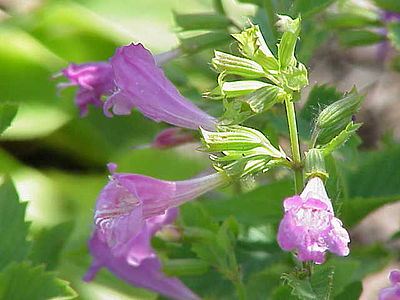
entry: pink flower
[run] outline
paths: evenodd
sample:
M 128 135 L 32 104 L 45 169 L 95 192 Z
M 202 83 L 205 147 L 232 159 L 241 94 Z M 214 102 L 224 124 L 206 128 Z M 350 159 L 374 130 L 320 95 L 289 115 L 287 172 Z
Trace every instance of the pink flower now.
M 78 65 L 76 64 L 70 64 L 67 68 L 62 70 L 61 73 L 56 75 L 57 76 L 63 75 L 71 82 L 67 83 L 63 83 L 57 84 L 58 88 L 62 88 L 75 85 L 79 87 L 75 99 L 75 103 L 79 109 L 81 117 L 86 116 L 88 112 L 88 104 L 92 104 L 99 108 L 103 107 L 103 102 L 101 99 L 102 95 L 111 95 L 115 88 L 112 68 L 110 64 L 105 62 L 92 62 Z
M 400 300 L 400 270 L 395 270 L 390 273 L 389 278 L 390 281 L 392 285 L 393 286 L 382 289 L 379 294 L 379 299 L 377 300 Z
M 345 256 L 349 254 L 348 244 L 350 240 L 348 232 L 342 226 L 342 222 L 334 216 L 333 208 L 330 200 L 325 190 L 324 184 L 320 178 L 315 177 L 310 179 L 300 196 L 297 195 L 284 199 L 284 206 L 285 214 L 280 224 L 278 232 L 278 242 L 281 248 L 287 251 L 297 250 L 297 258 L 301 261 L 312 261 L 321 265 L 325 260 L 325 253 L 327 250 L 341 256 Z
M 134 106 L 146 116 L 158 122 L 163 121 L 176 126 L 192 129 L 197 129 L 200 127 L 210 130 L 214 129 L 216 123 L 215 119 L 201 110 L 192 103 L 183 97 L 173 85 L 165 76 L 162 70 L 157 66 L 151 53 L 140 44 L 131 44 L 131 45 L 118 48 L 115 54 L 110 60 L 113 69 L 115 81 L 118 91 L 107 100 L 104 106 L 104 112 L 108 117 L 113 115 L 108 111 L 112 108 L 113 113 L 119 115 L 129 115 Z
M 102 240 L 102 234 L 96 228 L 89 242 L 89 248 L 94 260 L 88 271 L 84 277 L 84 281 L 91 281 L 94 277 L 101 267 L 105 267 L 121 279 L 135 286 L 151 290 L 170 298 L 180 300 L 194 300 L 199 298 L 178 279 L 173 277 L 166 277 L 161 270 L 162 266 L 160 261 L 156 254 L 151 247 L 151 237 L 164 226 L 173 222 L 178 213 L 177 207 L 167 210 L 164 214 L 147 219 L 143 224 L 138 234 L 127 242 L 124 252 L 118 256 L 114 255 L 112 250 L 106 242 Z
M 101 191 L 97 201 L 94 219 L 99 239 L 107 244 L 115 255 L 118 256 L 126 252 L 130 245 L 129 241 L 136 236 L 148 219 L 154 217 L 162 215 L 170 208 L 177 206 L 191 200 L 220 185 L 225 182 L 225 177 L 219 173 L 214 173 L 210 175 L 182 181 L 169 181 L 159 180 L 154 178 L 136 174 L 120 173 L 115 172 L 116 164 L 108 164 L 109 168 L 112 175 L 110 181 Z

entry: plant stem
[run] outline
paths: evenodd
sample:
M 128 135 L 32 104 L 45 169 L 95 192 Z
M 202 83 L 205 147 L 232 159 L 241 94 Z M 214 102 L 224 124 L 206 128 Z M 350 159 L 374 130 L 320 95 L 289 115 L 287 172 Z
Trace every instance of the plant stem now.
M 235 283 L 236 291 L 237 289 L 238 296 L 240 300 L 246 300 L 247 298 L 244 284 L 243 283 L 241 279 L 240 281 L 236 281 Z
M 302 191 L 303 185 L 303 178 L 301 162 L 300 148 L 299 143 L 295 112 L 294 103 L 289 99 L 285 99 L 286 112 L 287 116 L 291 146 L 293 161 L 294 179 L 295 187 L 295 191 L 298 195 Z
M 239 299 L 240 300 L 247 300 L 246 290 L 242 280 L 242 275 L 238 265 L 237 262 L 235 254 L 232 248 L 229 254 L 228 253 L 228 258 L 232 276 L 231 280 L 235 286 Z

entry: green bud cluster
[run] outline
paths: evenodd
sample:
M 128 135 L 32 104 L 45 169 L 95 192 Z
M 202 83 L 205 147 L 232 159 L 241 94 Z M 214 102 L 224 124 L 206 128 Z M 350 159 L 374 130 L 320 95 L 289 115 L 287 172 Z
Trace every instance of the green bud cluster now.
M 218 131 L 213 132 L 201 129 L 202 139 L 204 146 L 202 150 L 213 153 L 210 157 L 214 162 L 214 166 L 217 170 L 227 174 L 230 177 L 243 177 L 248 175 L 265 171 L 277 164 L 287 164 L 286 155 L 282 149 L 275 148 L 267 138 L 260 132 L 254 129 L 237 125 L 235 126 L 219 126 Z
M 280 20 L 277 24 L 283 32 L 282 38 L 278 46 L 278 57 L 275 57 L 267 45 L 258 26 L 253 26 L 239 33 L 231 35 L 238 41 L 240 51 L 243 57 L 236 56 L 215 50 L 215 56 L 212 60 L 212 64 L 215 70 L 220 73 L 217 87 L 205 95 L 213 99 L 224 99 L 224 105 L 226 112 L 223 118 L 222 124 L 238 124 L 249 117 L 263 112 L 269 109 L 276 103 L 281 103 L 286 100 L 295 101 L 297 92 L 308 84 L 308 75 L 306 67 L 297 61 L 294 55 L 294 51 L 301 27 L 301 18 L 293 19 L 287 16 L 279 16 Z M 226 81 L 233 76 L 240 76 L 247 80 Z

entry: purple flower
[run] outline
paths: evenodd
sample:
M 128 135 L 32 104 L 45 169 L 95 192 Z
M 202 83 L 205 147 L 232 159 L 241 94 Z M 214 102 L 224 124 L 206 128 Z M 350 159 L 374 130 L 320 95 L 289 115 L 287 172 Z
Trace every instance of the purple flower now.
M 169 80 L 165 76 L 162 70 L 157 66 L 151 53 L 140 44 L 132 44 L 128 46 L 118 48 L 115 54 L 110 60 L 113 69 L 115 81 L 118 91 L 111 96 L 106 102 L 104 106 L 104 112 L 108 117 L 113 115 L 108 111 L 112 108 L 113 113 L 119 115 L 127 115 L 131 113 L 132 107 L 135 107 L 146 116 L 158 122 L 163 121 L 176 126 L 192 129 L 198 129 L 200 126 L 209 130 L 213 130 L 217 121 L 182 96 Z
M 381 290 L 379 294 L 379 299 L 377 300 L 400 300 L 400 270 L 395 270 L 391 272 L 389 276 L 389 280 L 391 281 L 391 287 L 388 287 Z
M 103 107 L 103 102 L 101 99 L 102 95 L 111 95 L 115 88 L 112 68 L 110 64 L 105 62 L 93 62 L 91 63 L 86 63 L 78 65 L 76 64 L 70 64 L 67 68 L 62 70 L 61 73 L 56 75 L 57 76 L 63 75 L 71 82 L 67 83 L 63 83 L 57 84 L 58 88 L 62 88 L 75 85 L 79 87 L 75 97 L 75 103 L 79 109 L 81 117 L 86 116 L 88 112 L 88 104 L 92 104 L 99 108 Z
M 297 250 L 297 258 L 301 261 L 307 261 L 311 260 L 317 264 L 322 264 L 325 260 L 325 253 L 327 250 L 341 256 L 345 256 L 349 254 L 348 244 L 350 240 L 348 233 L 342 226 L 342 222 L 334 216 L 333 208 L 330 200 L 325 190 L 324 184 L 320 178 L 315 177 L 309 180 L 301 195 L 295 195 L 284 200 L 284 206 L 285 214 L 280 224 L 278 232 L 278 242 L 281 248 L 287 251 Z
M 136 236 L 148 219 L 154 217 L 164 214 L 169 208 L 178 206 L 183 203 L 194 199 L 204 193 L 220 185 L 225 182 L 225 177 L 219 173 L 215 173 L 210 175 L 182 181 L 169 181 L 159 180 L 154 178 L 136 174 L 120 173 L 115 172 L 116 164 L 109 164 L 109 168 L 112 175 L 110 181 L 101 191 L 97 201 L 94 219 L 98 238 L 109 246 L 114 254 L 118 256 L 126 252 L 130 245 L 129 241 Z
M 172 223 L 178 214 L 177 208 L 173 208 L 166 211 L 165 214 L 150 218 L 145 221 L 139 233 L 128 241 L 125 251 L 118 256 L 115 256 L 112 250 L 106 242 L 102 240 L 101 234 L 96 228 L 89 242 L 89 248 L 94 260 L 84 278 L 85 281 L 91 281 L 94 277 L 101 267 L 106 267 L 118 277 L 135 286 L 151 290 L 170 298 L 180 300 L 194 300 L 199 298 L 178 279 L 173 277 L 166 277 L 161 270 L 162 266 L 160 261 L 156 254 L 151 247 L 151 239 L 154 234 L 161 229 L 164 225 Z

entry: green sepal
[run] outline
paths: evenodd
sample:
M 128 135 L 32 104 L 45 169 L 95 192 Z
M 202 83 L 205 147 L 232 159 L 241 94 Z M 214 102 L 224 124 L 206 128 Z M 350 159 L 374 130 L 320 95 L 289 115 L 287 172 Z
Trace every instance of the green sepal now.
M 242 81 L 225 82 L 221 82 L 221 84 L 208 93 L 205 93 L 204 96 L 214 99 L 221 99 L 225 97 L 228 98 L 232 98 L 245 96 L 263 87 L 269 85 L 266 83 L 261 81 L 253 80 L 240 80 Z
M 218 126 L 218 132 L 212 132 L 201 128 L 201 132 L 203 137 L 203 143 L 205 146 L 206 151 L 210 152 L 237 151 L 241 151 L 243 152 L 260 147 L 264 149 L 260 154 L 278 158 L 286 158 L 285 153 L 275 148 L 263 134 L 257 130 L 248 127 L 240 126 Z
M 347 124 L 347 126 L 341 132 L 328 143 L 319 149 L 324 155 L 328 155 L 329 154 L 340 147 L 345 144 L 348 139 L 362 126 L 362 123 L 353 123 L 352 121 Z
M 289 66 L 295 66 L 297 61 L 294 55 L 295 48 L 298 36 L 300 32 L 301 26 L 301 19 L 297 18 L 293 20 L 290 16 L 277 15 L 281 19 L 277 23 L 280 29 L 283 33 L 280 43 L 278 45 L 278 55 L 280 67 L 281 70 L 285 70 Z
M 306 179 L 314 177 L 318 177 L 324 179 L 322 180 L 326 180 L 329 176 L 326 170 L 324 156 L 322 152 L 318 149 L 309 149 L 309 150 L 305 155 L 305 167 L 304 172 L 305 170 Z
M 295 66 L 288 66 L 286 70 L 283 73 L 284 76 L 281 76 L 284 78 L 286 87 L 294 91 L 298 91 L 308 85 L 308 73 L 307 69 L 302 63 L 298 63 L 298 66 L 294 67 Z
M 224 72 L 227 74 L 238 75 L 247 78 L 256 78 L 265 77 L 265 73 L 262 67 L 257 63 L 249 59 L 236 56 L 218 51 L 215 51 L 215 56 L 212 60 L 212 64 L 217 72 Z

